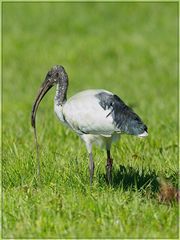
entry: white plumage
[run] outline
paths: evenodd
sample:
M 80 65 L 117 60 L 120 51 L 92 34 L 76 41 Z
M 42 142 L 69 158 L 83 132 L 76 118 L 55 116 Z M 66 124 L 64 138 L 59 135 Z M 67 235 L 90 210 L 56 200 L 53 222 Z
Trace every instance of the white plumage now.
M 99 104 L 98 99 L 94 96 L 100 92 L 106 92 L 108 91 L 102 90 L 88 90 L 79 93 L 70 98 L 64 105 L 63 110 L 63 114 L 65 118 L 69 124 L 73 129 L 73 130 L 78 132 L 78 129 L 81 129 L 81 131 L 93 134 L 107 135 L 111 135 L 114 131 L 113 120 L 111 116 L 107 117 L 106 117 L 110 112 L 110 110 L 104 110 Z M 111 93 L 108 92 L 110 95 Z
M 108 148 L 111 144 L 112 140 L 119 140 L 119 135 L 115 133 L 116 128 L 113 124 L 113 119 L 111 115 L 107 116 L 111 110 L 109 109 L 105 110 L 99 105 L 99 101 L 96 97 L 96 94 L 103 92 L 113 95 L 112 93 L 102 89 L 98 90 L 87 90 L 80 92 L 76 94 L 70 98 L 64 103 L 63 108 L 58 106 L 55 97 L 54 106 L 55 112 L 59 119 L 61 121 L 67 125 L 81 137 L 84 141 L 86 145 L 87 149 L 89 153 L 91 152 L 93 143 L 98 144 L 103 147 L 107 147 Z

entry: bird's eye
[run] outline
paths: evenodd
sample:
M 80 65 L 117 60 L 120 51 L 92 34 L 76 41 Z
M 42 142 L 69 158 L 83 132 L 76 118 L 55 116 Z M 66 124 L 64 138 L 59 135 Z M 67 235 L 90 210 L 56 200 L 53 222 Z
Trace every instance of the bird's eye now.
M 57 72 L 55 75 L 56 79 L 57 78 L 59 77 L 59 73 Z

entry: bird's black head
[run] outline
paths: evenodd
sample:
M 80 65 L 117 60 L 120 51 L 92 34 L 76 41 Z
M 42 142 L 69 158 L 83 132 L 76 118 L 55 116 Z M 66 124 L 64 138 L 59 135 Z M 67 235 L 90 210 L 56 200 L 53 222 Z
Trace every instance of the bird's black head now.
M 45 78 L 45 79 L 40 88 L 37 96 L 33 106 L 31 118 L 31 123 L 34 128 L 35 126 L 35 118 L 36 114 L 39 104 L 45 95 L 54 85 L 59 83 L 64 89 L 66 88 L 67 90 L 68 82 L 68 77 L 66 72 L 63 66 L 59 65 L 56 65 L 52 67 L 50 71 L 49 70 Z
M 49 70 L 46 76 L 45 80 L 43 84 L 49 82 L 50 86 L 51 85 L 57 84 L 59 81 L 63 81 L 64 78 L 67 77 L 67 74 L 63 66 L 60 65 L 56 65 L 52 67 L 50 71 Z

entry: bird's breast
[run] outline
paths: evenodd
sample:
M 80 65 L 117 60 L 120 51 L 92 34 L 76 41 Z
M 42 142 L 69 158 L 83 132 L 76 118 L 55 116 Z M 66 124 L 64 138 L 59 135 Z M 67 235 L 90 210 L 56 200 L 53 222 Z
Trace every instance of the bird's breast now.
M 54 111 L 59 120 L 63 123 L 66 124 L 66 123 L 63 113 L 63 106 L 56 104 L 56 101 L 54 104 Z
M 110 113 L 110 109 L 105 110 L 100 106 L 98 98 L 96 97 L 97 91 L 101 91 L 99 90 L 88 90 L 90 91 L 85 91 L 75 95 L 68 100 L 65 104 L 63 108 L 63 114 L 66 120 L 71 127 L 76 131 L 82 131 L 82 133 L 93 134 L 110 135 L 114 132 L 114 128 L 112 116 L 108 113 Z

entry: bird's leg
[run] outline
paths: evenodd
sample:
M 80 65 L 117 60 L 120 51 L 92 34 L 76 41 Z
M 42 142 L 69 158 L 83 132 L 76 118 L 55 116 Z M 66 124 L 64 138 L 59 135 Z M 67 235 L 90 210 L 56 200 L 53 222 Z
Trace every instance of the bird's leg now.
M 92 152 L 90 152 L 89 155 L 89 164 L 90 178 L 90 184 L 91 186 L 93 181 L 94 169 L 95 167 L 92 155 Z
M 86 145 L 87 151 L 89 155 L 89 164 L 90 180 L 90 185 L 92 185 L 94 172 L 95 165 L 94 164 L 92 153 L 92 143 L 88 135 L 84 134 L 79 136 L 82 138 Z
M 106 173 L 108 183 L 111 183 L 112 181 L 112 170 L 113 160 L 110 155 L 110 150 L 107 150 L 107 158 Z

